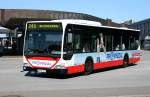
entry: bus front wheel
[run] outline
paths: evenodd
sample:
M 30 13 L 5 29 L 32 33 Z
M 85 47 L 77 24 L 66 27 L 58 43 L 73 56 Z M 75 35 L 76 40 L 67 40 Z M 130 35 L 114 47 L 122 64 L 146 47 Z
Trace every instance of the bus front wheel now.
M 93 70 L 93 61 L 91 60 L 87 60 L 85 63 L 85 70 L 84 74 L 87 75 L 91 74 Z

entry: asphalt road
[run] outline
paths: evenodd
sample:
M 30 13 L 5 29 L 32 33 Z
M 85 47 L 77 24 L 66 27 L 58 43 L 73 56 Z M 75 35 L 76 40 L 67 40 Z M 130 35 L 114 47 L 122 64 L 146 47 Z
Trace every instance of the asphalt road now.
M 141 62 L 140 61 L 137 65 L 126 67 L 128 68 L 117 68 L 105 70 L 101 70 L 90 75 L 85 76 L 81 75 L 74 75 L 66 77 L 55 76 L 53 75 L 48 75 L 44 73 L 32 74 L 26 74 L 26 72 L 20 72 L 22 67 L 22 58 L 20 57 L 1 57 L 0 60 L 0 97 L 2 96 L 6 96 L 11 95 L 8 97 L 62 97 L 102 97 L 107 96 L 112 97 L 110 96 L 132 97 L 130 96 L 137 97 L 141 96 L 144 97 L 150 95 L 150 51 L 143 51 Z M 13 95 L 15 96 L 10 96 Z

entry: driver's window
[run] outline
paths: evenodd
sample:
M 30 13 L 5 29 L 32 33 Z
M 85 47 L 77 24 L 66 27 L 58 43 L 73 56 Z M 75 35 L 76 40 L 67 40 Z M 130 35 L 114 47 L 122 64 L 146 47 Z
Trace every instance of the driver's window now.
M 64 52 L 71 53 L 73 53 L 73 37 L 72 28 L 69 24 L 66 28 L 64 40 Z

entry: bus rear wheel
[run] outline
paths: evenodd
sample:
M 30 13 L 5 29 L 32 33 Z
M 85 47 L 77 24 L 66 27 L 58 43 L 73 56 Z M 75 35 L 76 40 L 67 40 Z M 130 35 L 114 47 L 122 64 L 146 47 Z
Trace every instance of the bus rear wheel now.
M 92 60 L 87 60 L 85 63 L 85 70 L 84 74 L 87 75 L 91 74 L 93 71 L 93 64 Z

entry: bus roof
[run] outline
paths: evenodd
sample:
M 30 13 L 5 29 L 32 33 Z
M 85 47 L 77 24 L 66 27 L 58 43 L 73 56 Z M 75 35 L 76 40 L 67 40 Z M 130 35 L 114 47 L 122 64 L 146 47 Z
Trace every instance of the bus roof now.
M 135 31 L 139 31 L 141 30 L 134 29 L 130 29 L 126 27 L 118 27 L 106 26 L 100 26 L 103 28 L 108 28 L 113 29 L 124 30 Z
M 51 20 L 54 22 L 60 22 L 68 24 L 76 24 L 81 25 L 94 26 L 101 26 L 101 23 L 99 22 L 91 21 L 87 20 L 73 19 L 64 19 L 60 20 Z
M 63 24 L 74 24 L 81 25 L 92 26 L 104 28 L 114 29 L 118 30 L 116 29 L 120 30 L 124 30 L 135 31 L 140 31 L 140 30 L 125 28 L 127 27 L 116 27 L 108 26 L 104 26 L 99 22 L 86 20 L 74 19 L 59 19 L 61 20 L 57 20 L 45 21 L 29 21 L 26 23 L 32 23 L 45 22 L 61 22 Z

